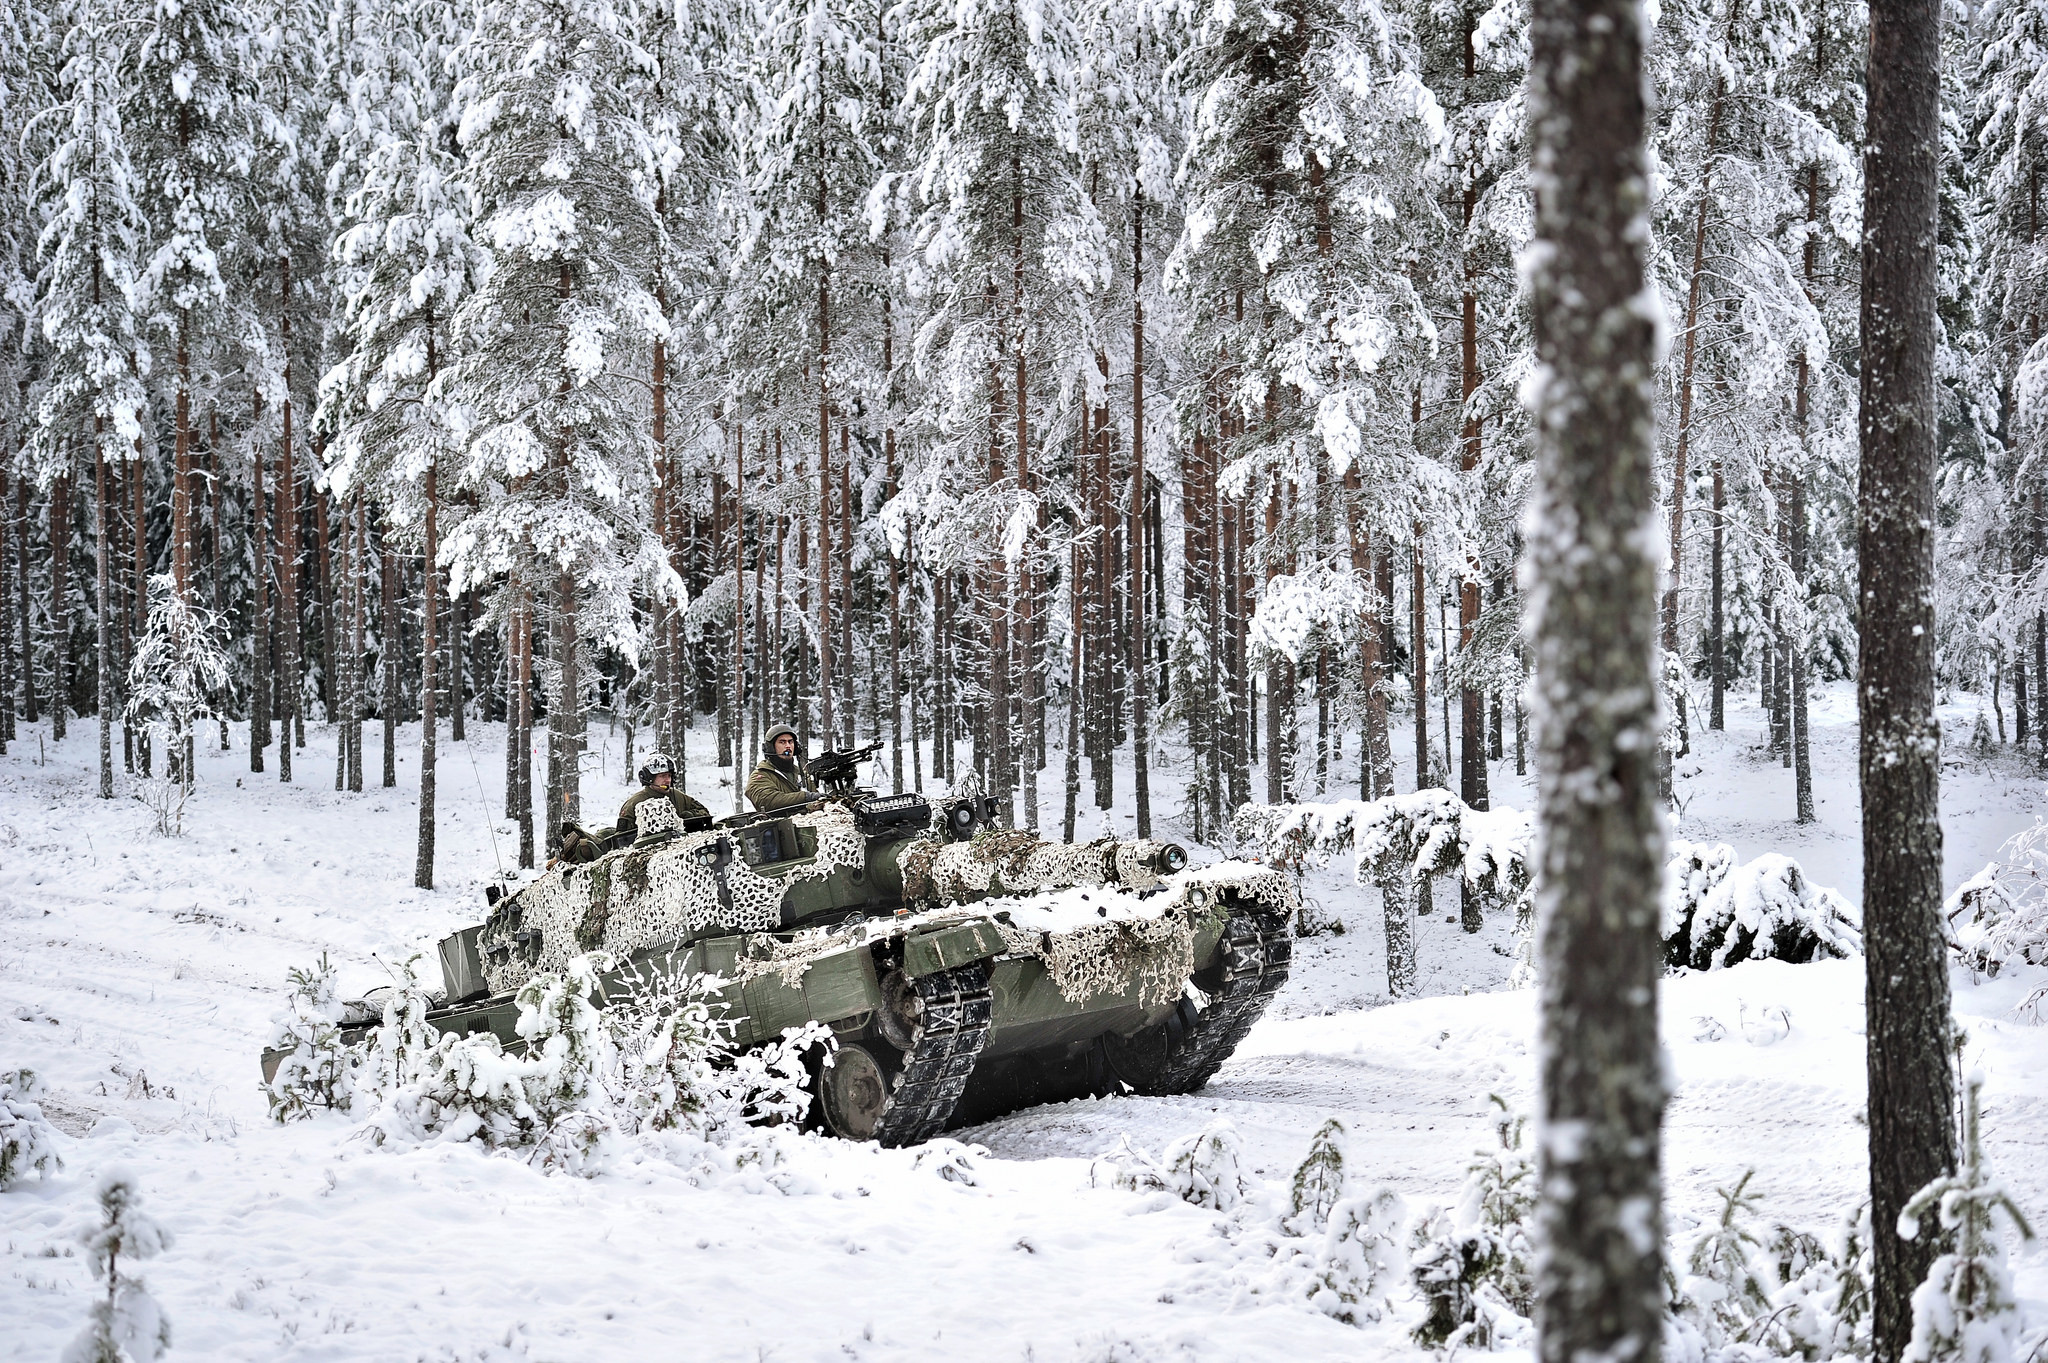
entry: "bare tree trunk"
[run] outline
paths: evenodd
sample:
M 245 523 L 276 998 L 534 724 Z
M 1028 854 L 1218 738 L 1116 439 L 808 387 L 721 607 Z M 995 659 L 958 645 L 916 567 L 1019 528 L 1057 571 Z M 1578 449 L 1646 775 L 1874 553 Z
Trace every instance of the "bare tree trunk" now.
M 1713 490 L 1711 540 L 1711 613 L 1709 641 L 1711 688 L 1709 728 L 1718 732 L 1725 728 L 1725 699 L 1727 676 L 1725 637 L 1724 565 L 1725 557 L 1725 486 L 1723 463 L 1717 455 L 1712 466 Z
M 819 453 L 818 579 L 819 723 L 825 745 L 829 747 L 836 732 L 833 711 L 835 650 L 832 623 L 832 475 L 830 457 L 830 393 L 827 373 L 830 355 L 829 273 L 821 273 L 818 306 L 819 334 L 819 385 L 818 389 Z M 820 184 L 820 213 L 822 221 L 824 190 Z
M 1461 470 L 1469 476 L 1476 471 L 1482 452 L 1482 423 L 1472 401 L 1482 380 L 1478 363 L 1477 268 L 1468 251 L 1463 266 L 1465 284 L 1462 299 L 1461 396 L 1463 419 L 1461 434 Z M 1467 676 L 1460 680 L 1459 793 L 1463 802 L 1476 809 L 1487 808 L 1487 771 L 1485 763 L 1483 698 Z M 1459 658 L 1468 665 L 1480 609 L 1478 561 L 1469 554 L 1458 582 Z M 1460 880 L 1465 930 L 1477 932 L 1480 922 L 1470 886 Z M 1467 185 L 1463 195 L 1464 229 L 1469 232 L 1477 200 L 1477 185 Z M 1471 19 L 1467 20 L 1467 76 L 1472 75 Z M 1440 684 L 1450 675 L 1440 676 Z
M 1939 822 L 1940 733 L 1934 710 L 1934 567 L 1936 438 L 1937 204 L 1940 134 L 1940 17 L 1934 0 L 1879 0 L 1870 8 L 1861 325 L 1861 456 L 1858 501 L 1860 770 L 1863 819 L 1869 1150 L 1875 1270 L 1873 1348 L 1878 1363 L 1898 1363 L 1911 1335 L 1911 1298 L 1941 1247 L 1938 1235 L 1904 1240 L 1894 1232 L 1907 1199 L 1956 1165 L 1948 961 L 1942 933 L 1942 837 Z
M 35 678 L 35 662 L 30 607 L 29 530 L 29 497 L 28 480 L 24 477 L 16 477 L 15 557 L 15 577 L 20 663 L 19 673 L 23 700 L 22 714 L 27 723 L 34 724 L 39 720 L 38 695 Z
M 283 655 L 281 730 L 279 738 L 279 769 L 281 782 L 291 782 L 293 750 L 302 742 L 300 624 L 298 597 L 299 554 L 298 549 L 299 510 L 292 444 L 292 411 L 288 388 L 282 411 L 282 439 L 275 501 L 279 542 L 279 607 L 283 616 L 281 639 Z M 286 377 L 289 385 L 289 309 L 284 310 L 282 325 L 286 340 Z M 289 279 L 289 258 L 281 259 L 282 274 Z
M 98 715 L 99 776 L 98 798 L 113 799 L 113 769 L 111 739 L 114 703 L 114 663 L 111 625 L 114 606 L 109 554 L 109 542 L 112 529 L 107 490 L 107 461 L 102 444 L 101 417 L 94 415 L 94 461 L 96 516 L 96 695 Z
M 1079 581 L 1081 553 L 1077 542 L 1071 546 L 1068 577 L 1070 597 L 1068 714 L 1064 760 L 1065 801 L 1063 823 L 1063 840 L 1071 844 L 1075 840 L 1080 781 L 1079 751 L 1081 735 L 1080 720 L 1083 682 L 1081 672 L 1082 658 Z M 1085 401 L 1081 410 L 1086 413 Z
M 1694 235 L 1683 340 L 1677 432 L 1673 463 L 1669 519 L 1670 566 L 1662 607 L 1662 651 L 1675 655 L 1681 652 L 1678 613 L 1683 560 L 1683 529 L 1696 362 L 1701 288 L 1705 270 L 1705 241 L 1709 217 L 1711 175 L 1722 123 L 1726 92 L 1723 79 L 1717 76 L 1709 114 Z M 1689 749 L 1684 706 L 1679 704 L 1680 753 Z M 1739 0 L 1735 0 L 1730 9 L 1729 37 L 1732 42 L 1740 6 Z
M 1147 500 L 1144 464 L 1144 312 L 1142 303 L 1144 198 L 1140 190 L 1133 203 L 1133 365 L 1132 377 L 1133 461 L 1131 532 L 1132 593 L 1131 598 L 1131 635 L 1136 663 L 1132 676 L 1134 759 L 1134 788 L 1137 836 L 1144 838 L 1151 835 L 1149 757 L 1149 724 L 1150 660 L 1147 646 L 1144 536 Z
M 381 582 L 381 633 L 380 664 L 382 691 L 380 705 L 382 725 L 382 785 L 388 788 L 396 785 L 397 744 L 396 731 L 401 700 L 400 678 L 403 652 L 399 611 L 398 572 L 398 552 L 387 516 L 379 539 Z
M 1661 1124 L 1666 1092 L 1657 1021 L 1662 863 L 1656 614 L 1657 572 L 1640 529 L 1653 504 L 1655 336 L 1643 308 L 1648 197 L 1641 22 L 1628 0 L 1537 0 L 1532 11 L 1528 98 L 1536 220 L 1531 293 L 1537 355 L 1547 379 L 1537 395 L 1539 532 L 1529 539 L 1539 731 L 1539 1182 L 1536 1322 L 1540 1363 L 1605 1358 L 1657 1363 L 1663 1318 Z
M 69 574 L 74 522 L 71 501 L 71 478 L 67 453 L 67 468 L 52 480 L 49 505 L 50 605 L 50 629 L 52 648 L 51 716 L 52 742 L 61 742 L 67 735 L 71 701 L 70 581 Z
M 423 552 L 424 603 L 422 613 L 420 704 L 422 729 L 415 878 L 416 888 L 433 889 L 436 826 L 438 613 L 440 606 L 440 577 L 437 564 L 439 508 L 437 470 L 430 462 L 422 479 L 425 501 Z M 434 383 L 437 368 L 431 309 L 426 314 L 428 384 Z
M 515 728 L 516 817 L 520 836 L 520 867 L 533 868 L 536 862 L 536 842 L 533 815 L 532 756 L 533 708 L 533 640 L 534 608 L 532 587 L 521 579 L 515 604 L 515 647 L 517 654 L 517 714 Z
M 17 556 L 7 514 L 8 462 L 0 458 L 0 757 L 6 754 L 8 741 L 16 735 L 14 636 L 14 616 L 9 592 Z
M 1424 525 L 1418 518 L 1413 523 L 1413 538 L 1411 596 L 1411 648 L 1413 669 L 1415 778 L 1417 791 L 1429 788 L 1431 783 L 1428 768 L 1430 752 L 1428 726 L 1426 585 L 1424 571 Z

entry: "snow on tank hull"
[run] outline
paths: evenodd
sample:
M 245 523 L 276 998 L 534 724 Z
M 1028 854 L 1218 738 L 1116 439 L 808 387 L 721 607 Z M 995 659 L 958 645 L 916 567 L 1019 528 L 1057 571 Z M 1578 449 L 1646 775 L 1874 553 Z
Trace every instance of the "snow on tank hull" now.
M 902 796 L 642 841 L 586 865 L 557 868 L 498 903 L 486 923 L 446 938 L 440 953 L 450 1001 L 428 1016 L 444 1032 L 494 1031 L 509 1048 L 519 1045 L 513 997 L 521 983 L 586 951 L 602 950 L 621 964 L 600 986 L 617 986 L 625 972 L 652 970 L 692 978 L 744 1047 L 813 1021 L 830 1026 L 837 1046 L 818 1074 L 818 1115 L 834 1134 L 899 1146 L 1038 1102 L 1122 1090 L 1163 1094 L 1200 1088 L 1234 1049 L 1288 974 L 1296 890 L 1285 872 L 1240 861 L 1187 870 L 1179 847 L 1142 840 L 1060 844 L 1001 829 L 947 841 Z M 961 831 L 949 808 L 939 823 Z

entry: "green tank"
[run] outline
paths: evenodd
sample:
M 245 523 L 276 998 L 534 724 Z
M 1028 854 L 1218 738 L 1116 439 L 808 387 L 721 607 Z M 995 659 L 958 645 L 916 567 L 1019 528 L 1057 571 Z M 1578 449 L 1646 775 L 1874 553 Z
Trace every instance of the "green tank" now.
M 1274 868 L 1240 861 L 1189 869 L 1182 847 L 1143 839 L 1064 844 L 990 825 L 995 802 L 968 797 L 937 801 L 851 789 L 854 752 L 813 760 L 826 791 L 809 809 L 730 817 L 705 830 L 680 829 L 668 801 L 644 802 L 636 837 L 583 863 L 562 864 L 508 894 L 491 886 L 489 917 L 439 943 L 446 998 L 428 1017 L 442 1033 L 490 1031 L 517 1049 L 515 993 L 526 980 L 588 951 L 603 951 L 619 964 L 600 987 L 649 970 L 695 980 L 744 1047 L 813 1021 L 831 1027 L 837 1051 L 817 1072 L 817 1117 L 835 1135 L 900 1147 L 1034 1103 L 1122 1091 L 1165 1095 L 1198 1090 L 1234 1050 L 1288 975 L 1296 894 L 1291 877 Z M 598 833 L 590 844 L 604 848 L 621 835 Z

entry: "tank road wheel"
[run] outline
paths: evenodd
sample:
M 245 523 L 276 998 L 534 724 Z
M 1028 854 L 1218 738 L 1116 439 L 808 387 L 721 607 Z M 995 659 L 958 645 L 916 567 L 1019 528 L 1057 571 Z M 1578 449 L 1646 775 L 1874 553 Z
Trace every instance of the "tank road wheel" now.
M 842 1044 L 821 1069 L 819 1095 L 825 1121 L 832 1133 L 844 1139 L 863 1141 L 872 1139 L 890 1100 L 889 1083 L 881 1066 L 868 1048 L 856 1043 Z
M 923 1004 L 912 981 L 898 968 L 884 974 L 879 982 L 883 1006 L 876 1011 L 875 1020 L 877 1029 L 887 1041 L 899 1051 L 908 1051 L 914 1045 L 923 1020 Z
M 1153 1096 L 1191 1093 L 1202 1087 L 1234 1051 L 1289 975 L 1292 941 L 1284 920 L 1278 916 L 1240 909 L 1228 919 L 1220 945 L 1221 965 L 1197 978 L 1198 987 L 1213 982 L 1206 1008 L 1199 1008 L 1184 996 L 1167 1018 L 1127 1039 L 1110 1033 L 1101 1039 L 1101 1052 L 1113 1076 L 1138 1093 Z

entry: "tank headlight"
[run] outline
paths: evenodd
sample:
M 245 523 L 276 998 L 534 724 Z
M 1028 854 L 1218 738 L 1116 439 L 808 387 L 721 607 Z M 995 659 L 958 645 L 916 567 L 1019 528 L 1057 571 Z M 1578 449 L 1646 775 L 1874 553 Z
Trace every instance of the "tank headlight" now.
M 1197 908 L 1205 907 L 1209 900 L 1209 894 L 1205 887 L 1197 886 L 1188 889 L 1185 901 L 1191 906 Z
M 1169 874 L 1176 873 L 1185 868 L 1187 859 L 1184 849 L 1177 845 L 1169 845 L 1162 851 L 1161 860 L 1162 868 Z

